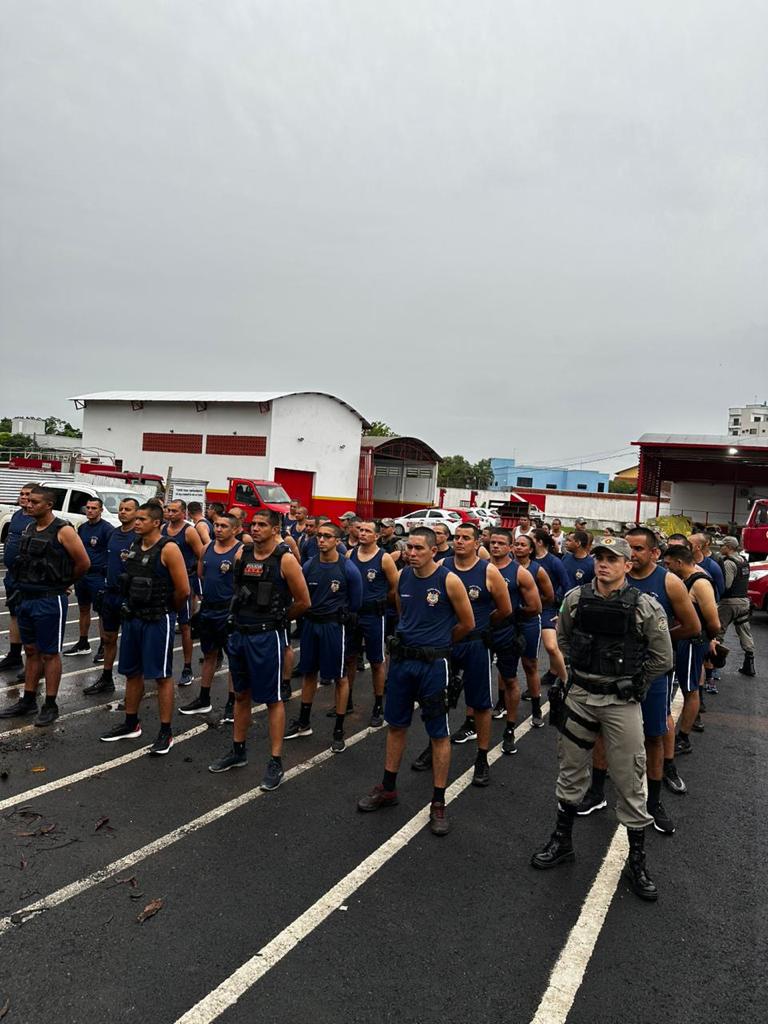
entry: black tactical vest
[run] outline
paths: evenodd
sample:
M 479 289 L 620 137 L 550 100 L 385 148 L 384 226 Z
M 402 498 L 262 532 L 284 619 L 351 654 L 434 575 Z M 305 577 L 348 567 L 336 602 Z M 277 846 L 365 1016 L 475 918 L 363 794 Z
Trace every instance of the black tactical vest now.
M 691 637 L 689 641 L 697 643 L 707 642 L 707 636 L 705 624 L 701 608 L 697 602 L 692 602 L 697 613 L 701 628 L 698 636 Z M 695 572 L 684 581 L 687 591 L 690 593 L 695 583 L 699 580 L 706 580 L 712 587 L 714 594 L 714 585 L 710 576 L 705 572 Z
M 239 560 L 235 562 L 234 579 L 235 593 L 234 614 L 235 624 L 262 626 L 266 629 L 278 629 L 284 625 L 285 612 L 291 602 L 288 589 L 280 571 L 281 560 L 290 550 L 285 543 L 279 543 L 268 557 L 262 560 L 256 558 L 253 546 L 243 546 Z
M 123 609 L 125 615 L 147 621 L 156 621 L 164 617 L 171 609 L 172 588 L 169 573 L 160 561 L 163 548 L 172 541 L 163 535 L 150 549 L 143 549 L 141 539 L 135 540 L 127 551 L 123 565 L 124 572 L 120 577 L 121 590 L 124 598 Z
M 19 548 L 19 554 L 14 566 L 14 574 L 23 590 L 30 592 L 47 592 L 64 594 L 72 582 L 74 565 L 72 560 L 57 538 L 60 529 L 68 524 L 63 519 L 56 518 L 42 531 L 36 530 L 35 523 L 30 523 L 22 535 Z
M 621 593 L 606 600 L 594 594 L 590 583 L 580 587 L 580 594 L 575 613 L 570 656 L 571 665 L 575 670 L 601 676 L 636 679 L 640 678 L 646 647 L 646 642 L 637 624 L 636 611 L 641 592 L 632 587 L 626 587 Z
M 725 573 L 725 564 L 729 562 L 733 563 L 736 568 L 736 573 L 733 582 L 730 587 L 723 591 L 720 599 L 733 598 L 744 598 L 748 597 L 748 587 L 750 571 L 749 563 L 744 559 L 727 556 L 722 560 L 723 570 Z

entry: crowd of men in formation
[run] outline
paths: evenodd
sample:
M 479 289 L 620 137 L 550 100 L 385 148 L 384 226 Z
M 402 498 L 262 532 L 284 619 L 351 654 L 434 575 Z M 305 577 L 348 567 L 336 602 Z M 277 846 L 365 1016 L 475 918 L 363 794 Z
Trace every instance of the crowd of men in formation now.
M 523 518 L 513 528 L 478 528 L 473 522 L 414 529 L 401 540 L 391 519 L 375 521 L 347 512 L 337 524 L 292 502 L 288 516 L 257 509 L 246 529 L 242 509 L 196 503 L 122 500 L 117 528 L 104 521 L 101 500 L 92 497 L 78 529 L 54 515 L 54 493 L 32 483 L 22 488 L 4 549 L 6 603 L 11 614 L 10 649 L 0 663 L 0 671 L 19 671 L 25 689 L 18 700 L 0 710 L 0 719 L 33 716 L 36 727 L 56 722 L 63 656 L 89 656 L 92 612 L 98 615 L 100 675 L 83 689 L 86 697 L 113 693 L 115 664 L 125 679 L 124 720 L 99 736 L 103 743 L 136 740 L 143 734 L 139 713 L 147 678 L 155 680 L 160 728 L 148 754 L 164 756 L 172 749 L 175 690 L 172 663 L 177 630 L 184 657 L 178 687 L 194 684 L 193 645 L 197 636 L 202 654 L 198 695 L 178 708 L 180 715 L 212 715 L 212 688 L 226 654 L 228 685 L 222 720 L 232 723 L 232 745 L 208 767 L 214 773 L 247 766 L 246 743 L 254 706 L 266 707 L 270 751 L 260 788 L 274 791 L 283 780 L 282 744 L 312 736 L 314 699 L 320 682 L 335 686 L 335 705 L 328 712 L 333 753 L 345 750 L 345 718 L 352 710 L 357 671 L 370 665 L 372 681 L 370 728 L 388 727 L 383 777 L 357 804 L 366 813 L 398 804 L 397 779 L 414 710 L 418 706 L 429 742 L 410 767 L 433 773 L 430 828 L 438 836 L 450 830 L 445 798 L 452 744 L 477 743 L 472 784 L 488 787 L 492 719 L 504 719 L 501 753 L 513 757 L 521 701 L 530 701 L 530 727 L 543 728 L 542 687 L 549 686 L 550 722 L 559 730 L 556 829 L 530 862 L 542 870 L 573 859 L 573 821 L 606 807 L 605 782 L 609 772 L 617 796 L 617 817 L 628 829 L 629 853 L 624 872 L 637 896 L 653 901 L 658 893 L 645 862 L 645 829 L 674 834 L 675 824 L 661 801 L 662 785 L 678 796 L 687 791 L 676 760 L 692 751 L 691 733 L 703 732 L 707 698 L 717 694 L 725 631 L 733 623 L 743 651 L 742 675 L 756 674 L 746 586 L 750 570 L 735 538 L 727 537 L 714 558 L 705 532 L 661 538 L 646 526 L 594 539 L 581 519 L 572 530 Z M 68 596 L 73 585 L 79 611 L 79 639 L 63 651 Z M 296 655 L 290 639 L 299 640 L 300 707 L 297 716 L 286 722 Z M 448 714 L 463 693 L 467 710 L 461 727 L 451 734 Z M 674 686 L 683 698 L 677 729 L 671 714 Z M 549 661 L 545 675 L 539 669 L 541 645 Z M 38 705 L 39 680 L 45 680 L 45 701 Z

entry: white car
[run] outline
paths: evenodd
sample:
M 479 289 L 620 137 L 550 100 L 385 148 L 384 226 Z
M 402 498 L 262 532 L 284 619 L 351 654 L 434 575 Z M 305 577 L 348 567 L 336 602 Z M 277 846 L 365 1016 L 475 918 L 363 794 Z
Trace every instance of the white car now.
M 478 515 L 481 527 L 489 527 L 493 528 L 501 526 L 501 518 L 497 513 L 490 509 L 483 507 L 475 507 L 474 510 Z
M 425 526 L 430 527 L 441 523 L 447 526 L 452 536 L 462 520 L 458 513 L 448 511 L 441 509 L 435 508 L 418 510 L 396 519 L 394 528 L 396 536 L 402 536 L 415 527 Z

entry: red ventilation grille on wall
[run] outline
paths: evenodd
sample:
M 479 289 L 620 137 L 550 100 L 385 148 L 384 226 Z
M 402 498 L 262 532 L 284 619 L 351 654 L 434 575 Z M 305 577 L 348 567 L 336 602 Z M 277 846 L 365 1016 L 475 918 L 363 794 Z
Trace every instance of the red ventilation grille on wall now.
M 218 435 L 208 434 L 206 440 L 206 454 L 237 456 L 253 456 L 262 457 L 266 455 L 266 436 L 246 435 Z
M 142 450 L 150 452 L 202 453 L 202 434 L 162 433 L 144 432 Z

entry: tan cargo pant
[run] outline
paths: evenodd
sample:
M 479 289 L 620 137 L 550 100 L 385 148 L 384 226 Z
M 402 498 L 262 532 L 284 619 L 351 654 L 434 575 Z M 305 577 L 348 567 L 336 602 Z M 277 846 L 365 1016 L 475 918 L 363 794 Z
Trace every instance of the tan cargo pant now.
M 629 828 L 644 828 L 654 822 L 647 810 L 646 759 L 641 706 L 636 701 L 598 705 L 584 703 L 571 693 L 567 699 L 567 705 L 581 717 L 598 725 L 604 740 L 609 773 L 617 795 L 616 812 L 619 822 Z M 559 801 L 575 805 L 581 802 L 588 789 L 591 778 L 592 751 L 579 746 L 561 733 L 558 738 L 559 772 L 556 787 L 556 794 Z M 566 726 L 570 733 L 593 744 L 598 735 L 569 717 Z
M 720 601 L 718 607 L 718 612 L 721 624 L 721 630 L 717 637 L 722 642 L 729 625 L 733 623 L 739 642 L 744 653 L 754 653 L 755 648 L 749 619 L 750 603 L 749 598 L 727 598 Z

